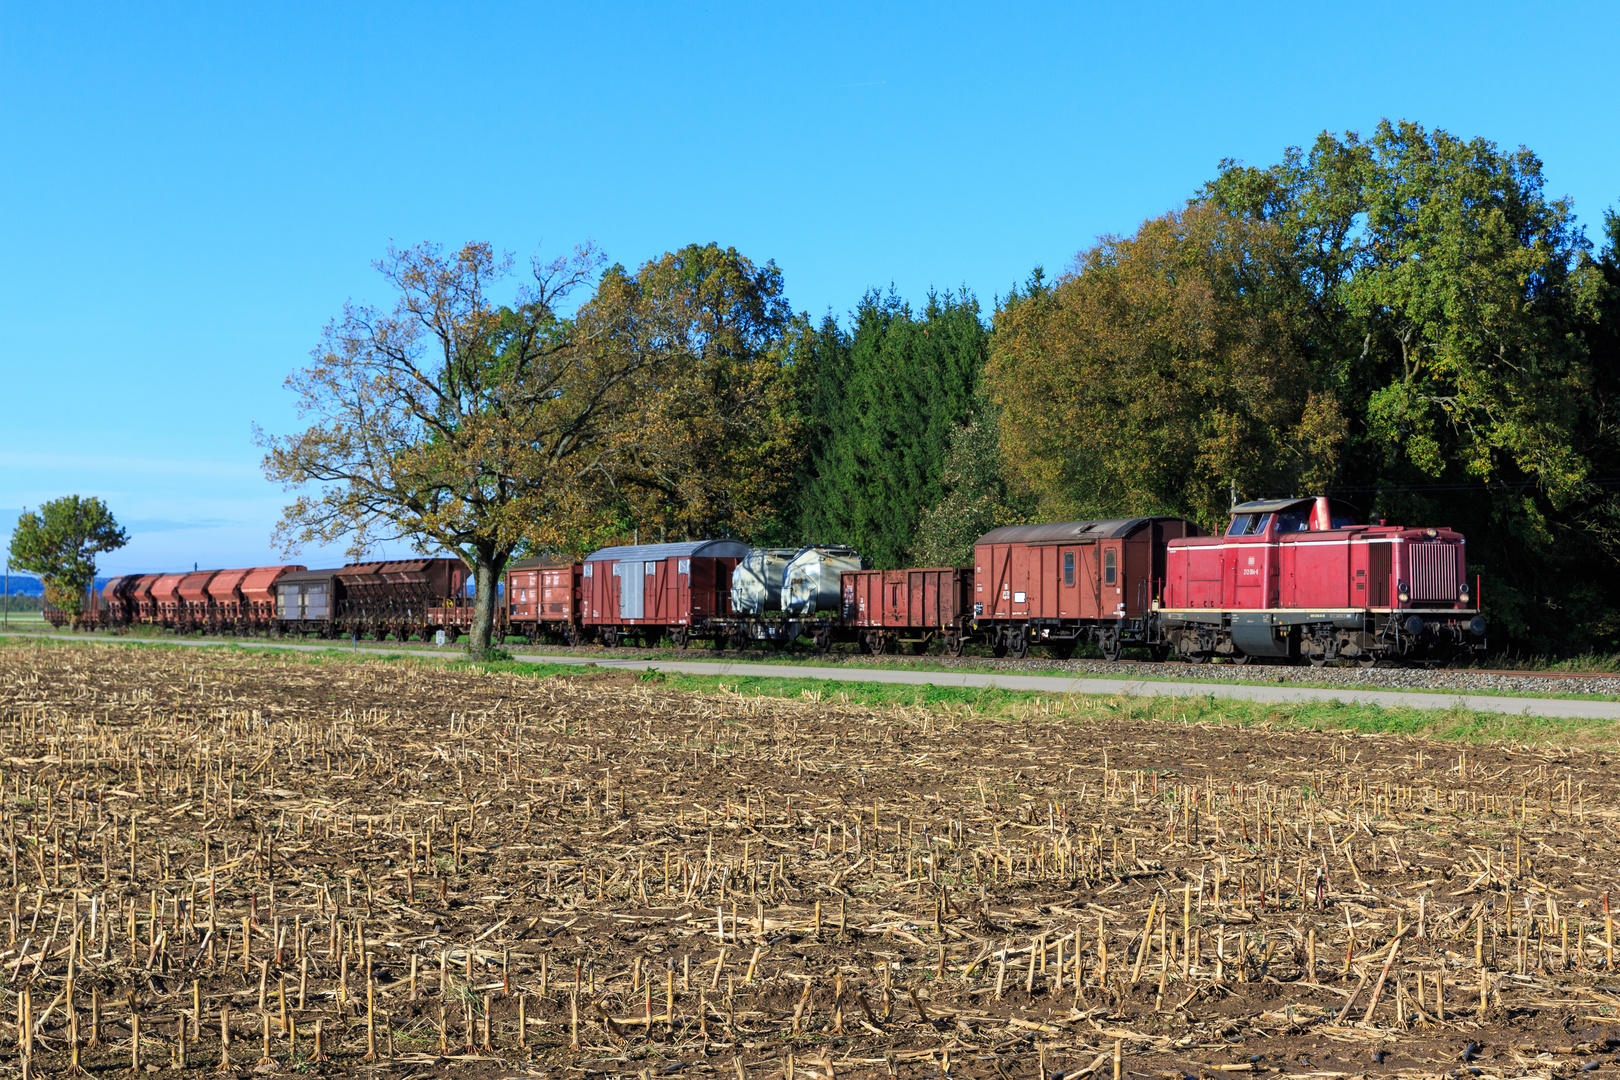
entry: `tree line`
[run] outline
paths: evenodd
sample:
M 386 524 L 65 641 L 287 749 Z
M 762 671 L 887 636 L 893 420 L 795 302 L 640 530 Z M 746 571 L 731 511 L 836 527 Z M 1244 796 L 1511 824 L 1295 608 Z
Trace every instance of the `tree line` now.
M 1407 123 L 1381 123 L 1370 136 L 1324 134 L 1265 168 L 1228 161 L 1180 207 L 1085 249 L 1055 278 L 1037 269 L 985 311 L 968 291 L 930 293 L 916 308 L 892 292 L 868 291 L 843 320 L 794 313 L 779 268 L 715 244 L 687 246 L 629 271 L 588 246 L 522 273 L 487 245 L 393 250 L 378 265 L 396 298 L 391 310 L 348 305 L 290 385 L 315 423 L 299 434 L 262 437 L 267 477 L 303 489 L 277 529 L 284 547 L 347 539 L 356 553 L 382 539 L 404 539 L 460 555 L 488 604 L 507 561 L 526 552 L 582 553 L 607 542 L 733 535 L 761 544 L 850 543 L 877 566 L 966 564 L 975 537 L 1002 523 L 1169 512 L 1219 529 L 1231 498 L 1334 493 L 1376 519 L 1462 528 L 1491 619 L 1515 648 L 1560 653 L 1620 647 L 1620 426 L 1620 219 L 1611 210 L 1594 245 L 1567 200 L 1548 197 L 1536 155 Z

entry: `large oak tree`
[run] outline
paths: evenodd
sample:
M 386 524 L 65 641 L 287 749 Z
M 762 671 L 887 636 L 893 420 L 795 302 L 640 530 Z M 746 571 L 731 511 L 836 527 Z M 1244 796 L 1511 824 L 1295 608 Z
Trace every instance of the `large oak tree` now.
M 757 267 L 731 249 L 692 247 L 646 264 L 636 276 L 611 266 L 572 316 L 563 314 L 565 300 L 594 282 L 604 260 L 591 246 L 534 267 L 509 304 L 497 303 L 491 292 L 512 275 L 512 260 L 477 242 L 449 254 L 433 244 L 392 251 L 377 266 L 397 297 L 391 310 L 351 304 L 328 327 L 308 366 L 287 380 L 311 425 L 295 435 L 261 436 L 266 477 L 303 491 L 285 511 L 277 533 L 284 550 L 344 540 L 355 558 L 379 541 L 407 541 L 424 553 L 447 550 L 473 573 L 476 593 L 470 652 L 484 656 L 491 645 L 497 582 L 515 551 L 579 553 L 633 531 L 690 533 L 744 526 L 767 505 L 778 484 L 780 450 L 791 436 L 772 410 L 775 343 L 786 320 L 775 266 Z

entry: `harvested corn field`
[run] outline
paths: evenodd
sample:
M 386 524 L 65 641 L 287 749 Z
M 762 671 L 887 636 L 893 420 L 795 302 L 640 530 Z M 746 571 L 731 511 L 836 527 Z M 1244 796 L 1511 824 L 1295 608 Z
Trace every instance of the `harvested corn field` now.
M 235 1070 L 408 1077 L 450 1064 L 472 1076 L 978 1077 L 1493 1076 L 1620 1071 L 1620 983 L 1608 902 L 1616 877 L 1617 786 L 1607 750 L 1462 746 L 1401 738 L 1179 723 L 1174 702 L 1054 704 L 1018 718 L 865 709 L 828 698 L 791 700 L 673 692 L 625 673 L 542 679 L 383 661 L 341 663 L 181 650 L 19 646 L 0 649 L 0 882 L 6 885 L 0 1066 L 32 1073 Z

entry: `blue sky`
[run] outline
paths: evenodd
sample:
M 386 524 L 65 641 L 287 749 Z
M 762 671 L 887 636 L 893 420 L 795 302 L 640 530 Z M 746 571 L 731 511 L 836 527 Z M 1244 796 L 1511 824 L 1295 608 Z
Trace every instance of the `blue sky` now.
M 966 285 L 988 305 L 1038 264 L 1057 271 L 1093 240 L 1176 206 L 1229 156 L 1264 165 L 1324 129 L 1369 131 L 1381 117 L 1404 118 L 1539 153 L 1552 194 L 1569 195 L 1589 227 L 1620 200 L 1620 117 L 1611 58 L 1620 47 L 1620 4 L 889 4 L 527 5 L 467 4 L 87 5 L 10 3 L 0 7 L 0 358 L 8 408 L 0 430 L 0 528 L 8 538 L 17 509 L 65 493 L 103 496 L 134 538 L 100 565 L 109 572 L 277 562 L 269 536 L 284 495 L 262 479 L 249 425 L 285 433 L 299 422 L 281 385 L 346 299 L 386 300 L 371 264 L 391 242 L 488 240 L 525 258 L 591 239 L 628 266 L 689 242 L 717 241 L 782 267 L 792 305 L 815 315 L 847 312 L 865 289 L 892 284 L 907 298 Z M 304 551 L 297 562 L 337 562 L 338 552 Z

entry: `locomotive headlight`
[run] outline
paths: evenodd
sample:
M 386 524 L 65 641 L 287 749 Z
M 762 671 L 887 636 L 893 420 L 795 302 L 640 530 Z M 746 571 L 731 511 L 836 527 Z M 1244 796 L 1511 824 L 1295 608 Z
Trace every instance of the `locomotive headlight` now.
M 1410 598 L 1410 591 L 1408 585 L 1403 581 L 1398 581 L 1398 598 L 1401 603 L 1409 602 Z
M 1459 600 L 1465 603 L 1470 601 L 1471 595 L 1468 587 L 1465 585 L 1459 589 Z

